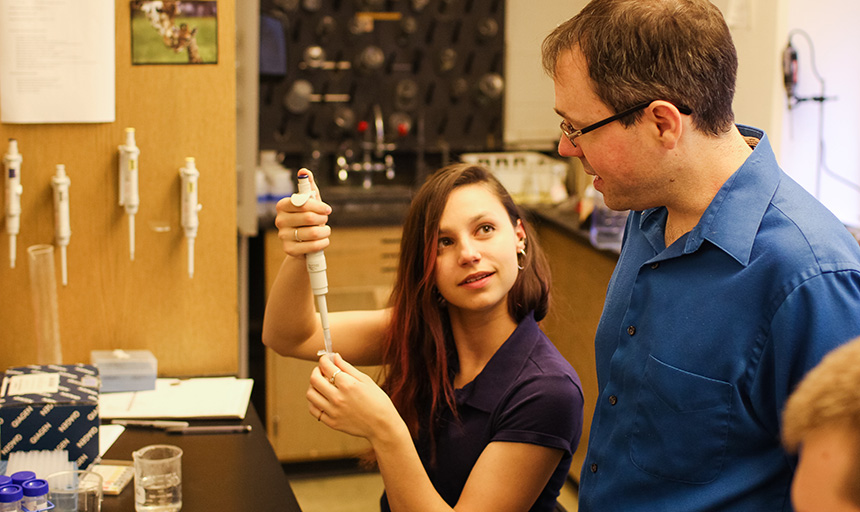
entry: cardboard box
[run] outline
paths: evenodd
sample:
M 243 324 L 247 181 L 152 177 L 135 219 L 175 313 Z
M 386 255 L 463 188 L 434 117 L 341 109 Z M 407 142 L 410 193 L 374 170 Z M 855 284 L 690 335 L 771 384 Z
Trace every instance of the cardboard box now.
M 79 364 L 75 365 L 38 365 L 10 368 L 6 370 L 0 389 L 0 459 L 6 460 L 13 451 L 50 450 L 67 450 L 71 461 L 76 461 L 80 469 L 86 469 L 99 455 L 99 423 L 98 396 L 100 384 L 96 366 Z

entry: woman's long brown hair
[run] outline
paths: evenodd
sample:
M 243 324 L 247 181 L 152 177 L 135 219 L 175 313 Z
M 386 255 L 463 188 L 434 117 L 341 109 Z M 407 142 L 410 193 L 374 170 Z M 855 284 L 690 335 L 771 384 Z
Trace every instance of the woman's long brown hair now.
M 503 204 L 514 227 L 520 219 L 526 232 L 526 255 L 520 258 L 521 271 L 508 295 L 508 311 L 517 324 L 533 310 L 537 321 L 546 315 L 549 302 L 549 266 L 532 230 L 507 191 L 486 168 L 469 164 L 454 164 L 442 168 L 429 177 L 413 199 L 404 225 L 397 279 L 391 296 L 392 320 L 385 335 L 383 361 L 386 373 L 383 386 L 415 439 L 424 427 L 433 443 L 436 423 L 445 405 L 456 414 L 452 374 L 457 356 L 451 333 L 447 309 L 441 306 L 439 293 L 435 286 L 435 269 L 440 219 L 451 192 L 458 187 L 471 184 L 485 184 Z

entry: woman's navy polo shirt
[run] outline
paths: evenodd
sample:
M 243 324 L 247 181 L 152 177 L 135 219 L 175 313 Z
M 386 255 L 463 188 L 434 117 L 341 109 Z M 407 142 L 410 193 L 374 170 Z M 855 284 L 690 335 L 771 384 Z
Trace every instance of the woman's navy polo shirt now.
M 474 464 L 487 445 L 492 442 L 512 442 L 534 444 L 564 451 L 562 458 L 531 511 L 553 511 L 561 488 L 565 480 L 582 431 L 583 411 L 583 398 L 580 381 L 575 371 L 541 330 L 530 313 L 517 327 L 474 380 L 456 392 L 459 420 L 454 420 L 450 410 L 445 412 L 437 436 L 436 466 L 430 467 L 430 441 L 423 435 L 415 445 L 430 479 L 442 498 L 452 507 L 456 504 Z M 390 510 L 384 494 L 380 503 L 383 511 Z

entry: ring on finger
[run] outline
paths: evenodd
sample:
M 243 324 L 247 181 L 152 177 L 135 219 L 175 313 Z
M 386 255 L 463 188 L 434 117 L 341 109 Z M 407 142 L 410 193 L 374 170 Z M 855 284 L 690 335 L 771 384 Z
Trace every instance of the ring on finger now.
M 342 372 L 342 370 L 341 369 L 337 369 L 329 378 L 329 382 L 336 387 L 337 387 L 335 383 L 335 379 L 338 374 Z
M 297 229 L 294 229 L 294 238 L 296 242 L 301 243 L 304 241 L 298 237 L 298 233 Z

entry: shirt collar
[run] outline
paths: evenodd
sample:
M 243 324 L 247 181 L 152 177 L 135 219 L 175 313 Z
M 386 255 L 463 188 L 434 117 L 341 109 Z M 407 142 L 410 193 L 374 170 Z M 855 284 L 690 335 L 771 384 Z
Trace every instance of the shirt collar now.
M 457 405 L 464 404 L 488 413 L 493 411 L 527 361 L 539 337 L 540 332 L 532 311 L 520 322 L 515 330 L 496 352 L 477 377 L 460 389 L 456 390 Z
M 744 266 L 748 264 L 754 241 L 763 217 L 779 184 L 780 171 L 773 151 L 765 132 L 749 126 L 737 125 L 739 130 L 744 137 L 752 140 L 753 151 L 742 165 L 722 186 L 696 225 L 686 238 L 684 253 L 688 254 L 698 250 L 703 241 L 707 240 L 727 253 Z M 658 224 L 661 238 L 665 219 L 665 207 L 646 209 L 639 220 L 640 228 L 645 232 L 653 231 Z

